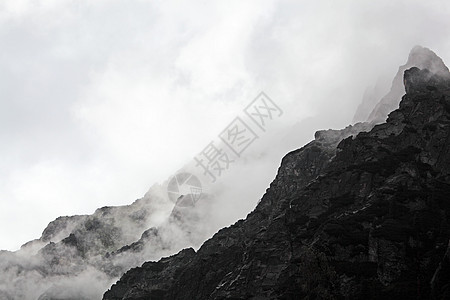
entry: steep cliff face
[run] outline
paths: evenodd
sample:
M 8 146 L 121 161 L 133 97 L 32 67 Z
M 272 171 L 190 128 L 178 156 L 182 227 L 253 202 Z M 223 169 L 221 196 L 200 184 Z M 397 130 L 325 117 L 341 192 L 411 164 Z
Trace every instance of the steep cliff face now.
M 360 124 L 363 128 L 350 127 L 343 131 L 319 132 L 313 142 L 285 156 L 274 180 L 256 208 L 247 218 L 219 231 L 197 251 L 186 249 L 175 255 L 156 262 L 148 262 L 127 272 L 104 296 L 105 300 L 120 299 L 337 299 L 381 298 L 404 299 L 449 297 L 449 281 L 450 267 L 448 242 L 450 235 L 450 81 L 448 72 L 413 69 L 406 70 L 403 78 L 407 93 L 403 97 L 399 108 L 390 114 L 386 123 L 374 126 Z
M 277 176 L 255 210 L 247 218 L 219 232 L 196 253 L 191 249 L 184 250 L 178 255 L 131 270 L 105 295 L 105 299 L 146 299 L 152 295 L 157 299 L 283 298 L 320 297 L 324 298 L 393 296 L 398 288 L 415 295 L 445 295 L 450 276 L 450 249 L 447 245 L 447 209 L 443 199 L 449 195 L 447 170 L 448 154 L 443 149 L 448 148 L 448 112 L 450 108 L 446 79 L 449 71 L 440 58 L 426 48 L 417 47 L 412 50 L 407 64 L 401 67 L 393 83 L 393 91 L 381 100 L 372 114 L 386 116 L 389 109 L 397 107 L 402 94 L 407 91 L 399 110 L 391 113 L 388 123 L 373 127 L 376 122 L 358 123 L 341 130 L 317 131 L 314 141 L 284 157 Z M 98 208 L 94 214 L 59 218 L 49 224 L 40 238 L 25 244 L 19 252 L 0 251 L 0 299 L 99 299 L 107 288 L 130 268 L 171 255 L 186 247 L 197 248 L 219 228 L 211 218 L 211 204 L 218 202 L 216 196 L 204 194 L 195 206 L 175 206 L 167 199 L 166 190 L 156 185 L 142 198 L 130 205 Z M 430 71 L 413 68 L 402 74 L 408 65 L 427 66 Z

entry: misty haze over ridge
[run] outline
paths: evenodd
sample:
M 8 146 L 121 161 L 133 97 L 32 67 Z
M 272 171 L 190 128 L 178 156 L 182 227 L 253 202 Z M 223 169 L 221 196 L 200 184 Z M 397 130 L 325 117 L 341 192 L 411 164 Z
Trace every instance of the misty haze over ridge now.
M 310 132 L 298 137 L 300 131 L 302 134 L 302 128 L 310 128 L 320 123 L 323 118 L 313 118 L 300 122 L 296 126 L 284 128 L 273 123 L 266 129 L 272 129 L 267 132 L 261 132 L 259 137 L 244 154 L 243 158 L 236 158 L 236 162 L 232 164 L 229 170 L 225 170 L 223 176 L 218 178 L 218 182 L 210 185 L 210 178 L 203 174 L 201 167 L 195 167 L 191 164 L 178 170 L 175 174 L 187 171 L 191 172 L 202 180 L 204 192 L 218 196 L 224 200 L 218 204 L 220 213 L 213 218 L 218 222 L 214 228 L 218 229 L 244 217 L 247 213 L 253 209 L 263 190 L 267 187 L 273 178 L 273 172 L 267 172 L 278 168 L 280 157 L 290 150 L 298 148 L 297 141 L 309 140 Z M 427 60 L 423 58 L 415 59 L 411 58 L 413 52 L 425 52 L 424 56 L 436 56 L 429 49 L 416 46 L 412 51 L 406 65 L 399 68 L 391 89 L 396 93 L 387 100 L 394 102 L 388 111 L 383 111 L 378 119 L 369 116 L 368 121 L 376 123 L 383 122 L 387 116 L 387 113 L 396 108 L 402 94 L 403 86 L 398 80 L 398 76 L 408 67 L 414 66 L 427 67 Z M 147 192 L 146 197 L 150 197 L 155 190 L 159 197 L 165 199 L 163 204 L 156 204 L 154 213 L 158 215 L 154 221 L 143 227 L 149 227 L 157 225 L 164 221 L 169 215 L 174 205 L 167 198 L 166 192 L 168 179 L 160 186 L 156 184 Z M 374 114 L 379 110 L 375 104 L 366 111 L 361 112 L 361 108 L 364 103 L 364 98 L 356 115 L 360 113 L 367 115 Z M 254 176 L 250 181 L 245 181 L 243 185 L 240 176 L 240 174 L 260 174 L 259 178 Z M 223 210 L 223 206 L 231 206 L 230 214 Z M 138 232 L 129 242 L 136 240 L 142 234 Z
M 274 1 L 218 4 L 175 6 L 170 2 L 154 4 L 143 2 L 131 4 L 120 1 L 72 4 L 52 2 L 6 1 L 1 4 L 0 13 L 2 50 L 2 97 L 0 113 L 1 153 L 4 158 L 0 167 L 0 236 L 3 249 L 16 249 L 24 242 L 38 236 L 47 223 L 58 216 L 90 213 L 100 206 L 128 203 L 144 194 L 149 184 L 163 181 L 208 144 L 242 109 L 262 89 L 284 109 L 285 114 L 277 126 L 288 126 L 306 117 L 320 115 L 323 119 L 311 128 L 302 127 L 304 137 L 288 149 L 295 149 L 310 140 L 315 129 L 344 127 L 348 124 L 366 86 L 375 82 L 376 75 L 385 73 L 390 78 L 413 45 L 422 44 L 431 47 L 447 60 L 448 46 L 447 5 L 439 1 L 424 4 L 418 1 L 363 3 L 345 5 L 328 2 L 311 4 Z M 335 102 L 338 98 L 342 114 L 336 115 Z M 172 116 L 169 123 L 163 116 Z M 271 174 L 277 169 L 274 163 Z
M 275 178 L 258 205 L 245 219 L 219 231 L 196 252 L 191 247 L 156 262 L 147 262 L 140 267 L 131 269 L 103 295 L 104 300 L 156 298 L 161 299 L 404 299 L 448 299 L 450 266 L 449 222 L 450 166 L 450 72 L 439 57 L 426 48 L 414 47 L 409 57 L 423 58 L 416 62 L 430 66 L 431 70 L 412 67 L 404 71 L 403 81 L 405 92 L 398 109 L 390 113 L 386 122 L 378 125 L 360 123 L 341 130 L 328 130 L 316 132 L 314 141 L 284 156 Z M 399 99 L 391 98 L 399 83 L 394 77 L 392 90 L 382 99 L 373 115 L 380 117 L 384 112 L 383 105 L 394 106 Z
M 37 274 L 23 272 L 24 280 L 15 282 L 13 289 L 24 292 L 27 298 L 35 296 L 36 291 L 45 292 L 40 299 L 57 295 L 71 295 L 71 293 L 79 293 L 79 287 L 87 284 L 92 276 L 97 279 L 97 286 L 84 292 L 88 299 L 101 294 L 114 280 L 102 272 L 119 275 L 128 268 L 139 265 L 146 260 L 156 260 L 163 256 L 169 255 L 189 246 L 198 248 L 204 240 L 210 236 L 218 229 L 235 221 L 240 216 L 231 214 L 223 216 L 223 207 L 234 206 L 237 214 L 245 214 L 255 206 L 250 202 L 244 203 L 248 199 L 259 199 L 254 193 L 262 193 L 257 188 L 258 183 L 253 186 L 245 185 L 246 190 L 237 188 L 239 180 L 236 175 L 240 172 L 251 174 L 257 173 L 254 168 L 260 167 L 261 149 L 270 149 L 265 152 L 267 160 L 278 166 L 278 152 L 282 150 L 270 146 L 284 139 L 292 140 L 298 131 L 295 126 L 285 136 L 281 136 L 276 132 L 266 140 L 261 139 L 260 144 L 250 148 L 244 163 L 231 169 L 228 177 L 221 180 L 223 188 L 212 188 L 212 197 L 194 207 L 192 211 L 181 211 L 181 225 L 179 229 L 177 223 L 165 224 L 164 217 L 158 216 L 156 221 L 152 216 L 161 214 L 168 216 L 172 207 L 167 199 L 164 186 L 155 185 L 144 197 L 129 207 L 131 211 L 127 212 L 126 208 L 110 208 L 106 207 L 99 209 L 95 213 L 99 219 L 100 223 L 95 219 L 82 219 L 83 225 L 87 230 L 87 237 L 82 236 L 82 240 L 72 235 L 66 237 L 73 229 L 64 230 L 61 234 L 48 227 L 40 240 L 27 244 L 19 253 L 17 259 L 4 252 L 3 263 L 7 270 L 11 268 L 7 264 L 17 264 L 31 270 L 43 263 L 50 263 L 49 274 L 63 274 L 40 280 Z M 113 225 L 125 230 L 125 236 L 118 236 L 112 232 L 113 237 L 126 237 L 126 233 L 139 230 L 134 237 L 135 240 L 145 228 L 160 224 L 159 228 L 148 231 L 142 237 L 143 245 L 138 243 L 130 248 L 126 247 L 107 255 L 107 259 L 112 255 L 111 261 L 102 262 L 102 258 L 97 255 L 105 252 L 101 249 L 106 245 L 103 241 L 104 234 L 110 235 L 108 227 L 103 230 L 101 224 L 107 216 L 112 216 L 120 223 Z M 425 48 L 415 47 L 412 52 L 424 53 L 423 58 L 441 62 L 440 69 L 448 69 L 434 53 Z M 76 254 L 71 252 L 67 246 L 74 246 L 79 249 L 86 238 L 91 249 L 86 249 L 87 252 L 80 257 Z M 317 139 L 341 138 L 338 130 L 327 130 L 315 135 Z M 125 223 L 127 214 L 137 221 L 141 228 L 128 227 L 134 225 Z M 54 263 L 53 259 L 61 260 L 74 260 L 75 266 L 64 267 L 64 263 Z M 374 125 L 368 125 L 353 130 L 353 135 L 362 130 L 368 130 Z M 49 241 L 54 241 L 38 251 L 37 258 L 29 257 Z M 246 212 L 238 205 L 243 203 L 252 206 Z M 88 226 L 101 235 L 89 237 L 91 230 Z M 424 61 L 407 61 L 412 65 L 417 64 L 422 65 Z M 117 241 L 123 245 L 133 241 L 133 236 L 130 240 Z M 86 269 L 76 269 L 85 265 L 85 258 L 89 263 Z M 121 266 L 125 267 L 118 273 L 113 268 Z M 36 286 L 28 286 L 32 279 Z M 120 214 L 114 217 L 115 209 Z M 124 215 L 118 209 L 125 209 Z M 101 238 L 102 246 L 96 239 Z M 69 278 L 73 277 L 77 279 L 72 282 Z M 195 211 L 200 211 L 198 219 Z M 16 261 L 22 257 L 24 262 Z M 54 264 L 59 268 L 52 270 Z M 271 180 L 274 174 L 268 174 Z M 190 213 L 195 218 L 189 219 Z M 268 167 L 263 165 L 262 171 Z M 393 80 L 394 88 L 397 82 Z M 58 230 L 58 226 L 52 226 Z M 114 267 L 109 266 L 112 262 Z

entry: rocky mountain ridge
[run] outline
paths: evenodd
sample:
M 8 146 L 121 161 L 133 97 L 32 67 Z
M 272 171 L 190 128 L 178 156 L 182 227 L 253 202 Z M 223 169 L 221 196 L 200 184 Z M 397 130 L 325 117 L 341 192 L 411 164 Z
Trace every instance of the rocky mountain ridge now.
M 392 82 L 389 90 L 380 100 L 379 96 L 380 92 L 380 87 L 376 86 L 371 90 L 369 89 L 363 97 L 363 101 L 358 108 L 354 118 L 358 120 L 362 117 L 370 123 L 377 124 L 385 122 L 389 113 L 398 108 L 399 103 L 404 92 L 403 75 L 406 70 L 413 67 L 417 67 L 420 69 L 427 69 L 436 74 L 445 75 L 448 71 L 447 67 L 439 56 L 429 49 L 421 46 L 413 47 L 408 56 L 407 62 L 399 67 Z M 364 110 L 371 109 L 368 111 Z
M 154 261 L 177 252 L 186 247 L 198 247 L 220 227 L 209 226 L 211 206 L 215 196 L 205 194 L 195 207 L 173 207 L 162 186 L 154 185 L 145 196 L 130 205 L 97 209 L 93 215 L 61 217 L 50 223 L 39 239 L 26 243 L 19 252 L 0 251 L 0 299 L 99 299 L 107 288 L 130 268 L 141 265 L 146 261 Z M 317 188 L 328 187 L 321 180 L 331 172 L 339 173 L 339 180 L 344 180 L 341 160 L 344 145 L 354 143 L 355 135 L 364 140 L 385 139 L 403 135 L 403 131 L 413 130 L 396 111 L 386 124 L 375 126 L 376 121 L 359 123 L 340 130 L 323 130 L 316 132 L 314 140 L 302 148 L 291 152 L 284 157 L 277 176 L 253 213 L 233 226 L 237 230 L 225 229 L 220 231 L 213 240 L 220 240 L 219 246 L 214 242 L 208 241 L 197 253 L 208 253 L 213 256 L 200 254 L 207 262 L 214 263 L 228 245 L 235 250 L 232 254 L 238 261 L 234 261 L 228 256 L 223 270 L 233 267 L 242 268 L 238 260 L 255 255 L 261 261 L 251 262 L 242 272 L 252 273 L 252 268 L 276 277 L 284 265 L 272 263 L 283 258 L 287 267 L 293 261 L 285 259 L 293 254 L 281 252 L 281 246 L 273 244 L 265 234 L 271 228 L 279 226 L 281 236 L 271 231 L 274 241 L 291 248 L 294 232 L 284 233 L 280 221 L 287 222 L 286 214 L 293 214 L 286 207 L 297 207 L 296 197 L 315 184 Z M 439 57 L 430 50 L 422 47 L 414 47 L 408 60 L 410 64 L 433 66 L 433 71 L 411 69 L 404 75 L 406 90 L 410 95 L 419 94 L 423 97 L 443 91 L 448 70 Z M 156 297 L 176 297 L 184 299 L 233 297 L 223 284 L 214 294 L 208 294 L 209 287 L 202 287 L 202 294 L 169 295 L 163 290 L 171 289 L 170 282 L 178 284 L 179 267 L 199 257 L 193 250 L 183 250 L 177 258 L 162 259 L 157 267 L 165 272 L 160 263 L 169 265 L 170 280 L 164 283 L 157 283 L 160 273 L 152 279 L 156 290 Z M 312 211 L 301 217 L 307 220 L 307 226 L 291 225 L 300 227 L 298 239 L 312 235 L 316 238 L 321 235 L 314 232 L 324 217 L 323 210 L 335 209 L 335 204 L 341 202 L 343 213 L 350 213 L 344 208 L 351 201 L 340 195 L 330 209 L 329 194 L 317 195 L 311 192 L 312 197 L 308 203 Z M 140 292 L 146 300 L 153 291 L 142 274 L 131 270 L 105 295 L 105 299 L 135 299 Z M 309 265 L 308 259 L 318 256 L 326 261 L 330 260 L 327 252 L 318 252 L 308 246 L 296 254 L 301 264 L 306 264 L 310 273 L 307 286 L 323 279 L 313 269 L 325 267 L 330 270 L 336 267 L 327 264 Z M 377 160 L 367 152 L 362 165 L 370 175 L 363 173 L 358 180 L 352 179 L 353 188 L 358 189 L 363 181 L 368 191 L 373 188 L 372 180 L 387 175 L 371 173 L 381 170 Z M 449 273 L 445 258 L 449 255 L 438 253 L 445 256 L 433 279 L 434 291 L 445 286 L 445 274 Z M 272 293 L 261 294 L 260 290 L 250 287 L 249 295 L 235 294 L 246 299 L 253 293 L 262 299 L 275 297 L 287 298 L 291 297 L 274 293 L 274 286 L 271 282 L 267 287 Z M 397 74 L 390 93 L 381 102 L 398 103 L 391 92 L 403 93 L 403 72 L 400 78 Z M 266 252 L 257 243 L 271 245 L 275 250 L 268 259 L 271 263 L 267 264 L 259 252 Z M 335 225 L 341 238 L 348 239 L 343 233 L 352 235 L 354 230 L 350 225 Z M 344 161 L 349 162 L 370 149 L 359 145 Z M 441 130 L 440 123 L 432 123 L 419 134 L 433 135 L 431 129 Z M 220 270 L 210 278 L 223 277 L 224 282 L 237 274 L 230 271 L 223 275 Z M 432 153 L 421 158 L 428 164 L 436 163 Z M 352 207 L 352 211 L 367 210 L 360 194 L 359 199 L 363 205 Z M 382 147 L 386 155 L 395 152 L 391 145 Z M 256 280 L 251 284 L 258 285 L 263 275 L 256 278 L 248 277 L 246 281 Z M 398 166 L 398 158 L 394 155 L 394 160 L 388 160 L 387 165 Z M 330 296 L 322 288 L 317 287 L 323 298 Z M 376 152 L 381 149 L 378 141 L 371 149 Z M 127 279 L 129 274 L 136 274 L 136 280 Z M 156 263 L 146 263 L 141 267 L 152 266 Z M 204 274 L 195 268 L 190 270 L 199 274 Z M 338 179 L 333 178 L 334 185 L 338 186 Z M 444 98 L 442 102 L 445 108 L 448 104 Z M 372 114 L 379 115 L 377 107 Z M 422 110 L 426 108 L 418 106 L 415 110 Z M 351 194 L 350 187 L 346 186 L 347 192 Z M 397 89 L 400 81 L 402 91 Z M 236 241 L 244 245 L 235 246 Z M 206 263 L 201 268 L 208 268 Z
M 219 231 L 196 252 L 192 249 L 185 249 L 178 254 L 155 262 L 148 262 L 127 272 L 104 296 L 104 300 L 121 299 L 359 299 L 399 298 L 420 299 L 449 297 L 448 282 L 449 267 L 450 207 L 448 200 L 450 191 L 450 74 L 433 72 L 426 69 L 412 68 L 405 71 L 403 76 L 406 92 L 398 109 L 390 113 L 386 123 L 374 126 L 371 130 L 343 138 L 335 148 L 325 137 L 336 136 L 331 132 L 319 132 L 313 142 L 285 156 L 276 177 L 256 208 L 247 218 Z

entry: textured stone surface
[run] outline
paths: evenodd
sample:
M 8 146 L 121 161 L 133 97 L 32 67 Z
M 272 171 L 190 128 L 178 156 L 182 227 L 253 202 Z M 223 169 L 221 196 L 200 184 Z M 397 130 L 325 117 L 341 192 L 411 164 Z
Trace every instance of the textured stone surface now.
M 414 299 L 441 298 L 448 294 L 449 263 L 450 164 L 450 81 L 427 70 L 411 69 L 405 73 L 404 81 L 407 93 L 403 98 L 399 109 L 391 113 L 386 123 L 376 126 L 371 130 L 351 137 L 352 127 L 340 132 L 327 131 L 317 133 L 314 141 L 302 148 L 286 155 L 274 180 L 256 208 L 247 218 L 221 230 L 195 253 L 192 249 L 187 249 L 174 256 L 130 270 L 104 295 L 104 299 L 358 299 Z
M 447 296 L 450 273 L 450 251 L 447 247 L 447 210 L 444 202 L 448 194 L 448 176 L 441 171 L 448 169 L 448 154 L 447 122 L 450 105 L 446 83 L 434 75 L 448 76 L 447 68 L 433 52 L 425 48 L 417 47 L 412 50 L 407 65 L 401 67 L 393 83 L 396 92 L 380 102 L 385 118 L 389 109 L 397 108 L 401 93 L 408 92 L 398 111 L 392 112 L 386 124 L 359 123 L 341 130 L 323 130 L 316 133 L 314 141 L 284 157 L 277 176 L 256 209 L 247 219 L 219 232 L 196 253 L 191 249 L 173 257 L 146 264 L 141 268 L 131 270 L 105 297 L 116 299 L 154 299 L 286 298 L 350 298 L 387 296 L 398 297 L 393 291 L 398 289 L 425 298 L 431 295 L 437 298 Z M 175 207 L 170 215 L 171 204 L 159 198 L 165 191 L 157 187 L 131 205 L 100 208 L 91 215 L 60 217 L 48 225 L 41 237 L 26 244 L 17 252 L 0 251 L 0 299 L 98 299 L 111 284 L 129 268 L 170 255 L 188 246 L 197 247 L 217 229 L 203 224 L 211 224 L 208 213 L 214 200 L 205 196 L 194 206 Z M 403 71 L 411 61 L 414 65 L 429 67 L 431 71 L 411 69 L 403 75 Z M 165 212 L 165 222 L 153 219 Z M 365 290 L 381 292 L 370 294 Z M 420 270 L 413 274 L 412 268 Z

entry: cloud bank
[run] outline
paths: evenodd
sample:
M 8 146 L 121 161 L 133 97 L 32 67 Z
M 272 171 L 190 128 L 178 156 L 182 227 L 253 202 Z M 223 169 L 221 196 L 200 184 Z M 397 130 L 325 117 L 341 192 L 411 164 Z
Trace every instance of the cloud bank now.
M 0 238 L 0 248 L 14 250 L 25 242 L 39 236 L 48 222 L 61 215 L 92 213 L 97 207 L 130 203 L 143 195 L 154 182 L 163 182 L 181 166 L 188 162 L 225 128 L 260 91 L 265 91 L 286 113 L 276 122 L 280 131 L 308 118 L 321 120 L 301 129 L 297 141 L 280 145 L 280 154 L 299 147 L 310 139 L 316 129 L 345 127 L 350 122 L 366 88 L 375 85 L 379 78 L 393 78 L 399 65 L 404 64 L 410 49 L 417 44 L 431 48 L 446 61 L 450 61 L 449 20 L 450 4 L 444 1 L 376 1 L 341 2 L 325 1 L 314 3 L 303 1 L 199 1 L 188 3 L 177 1 L 53 1 L 0 1 Z M 261 160 L 262 174 L 273 167 L 271 162 Z M 262 185 L 275 175 L 275 170 L 259 179 Z M 252 199 L 249 204 L 243 204 L 241 214 L 258 200 Z

